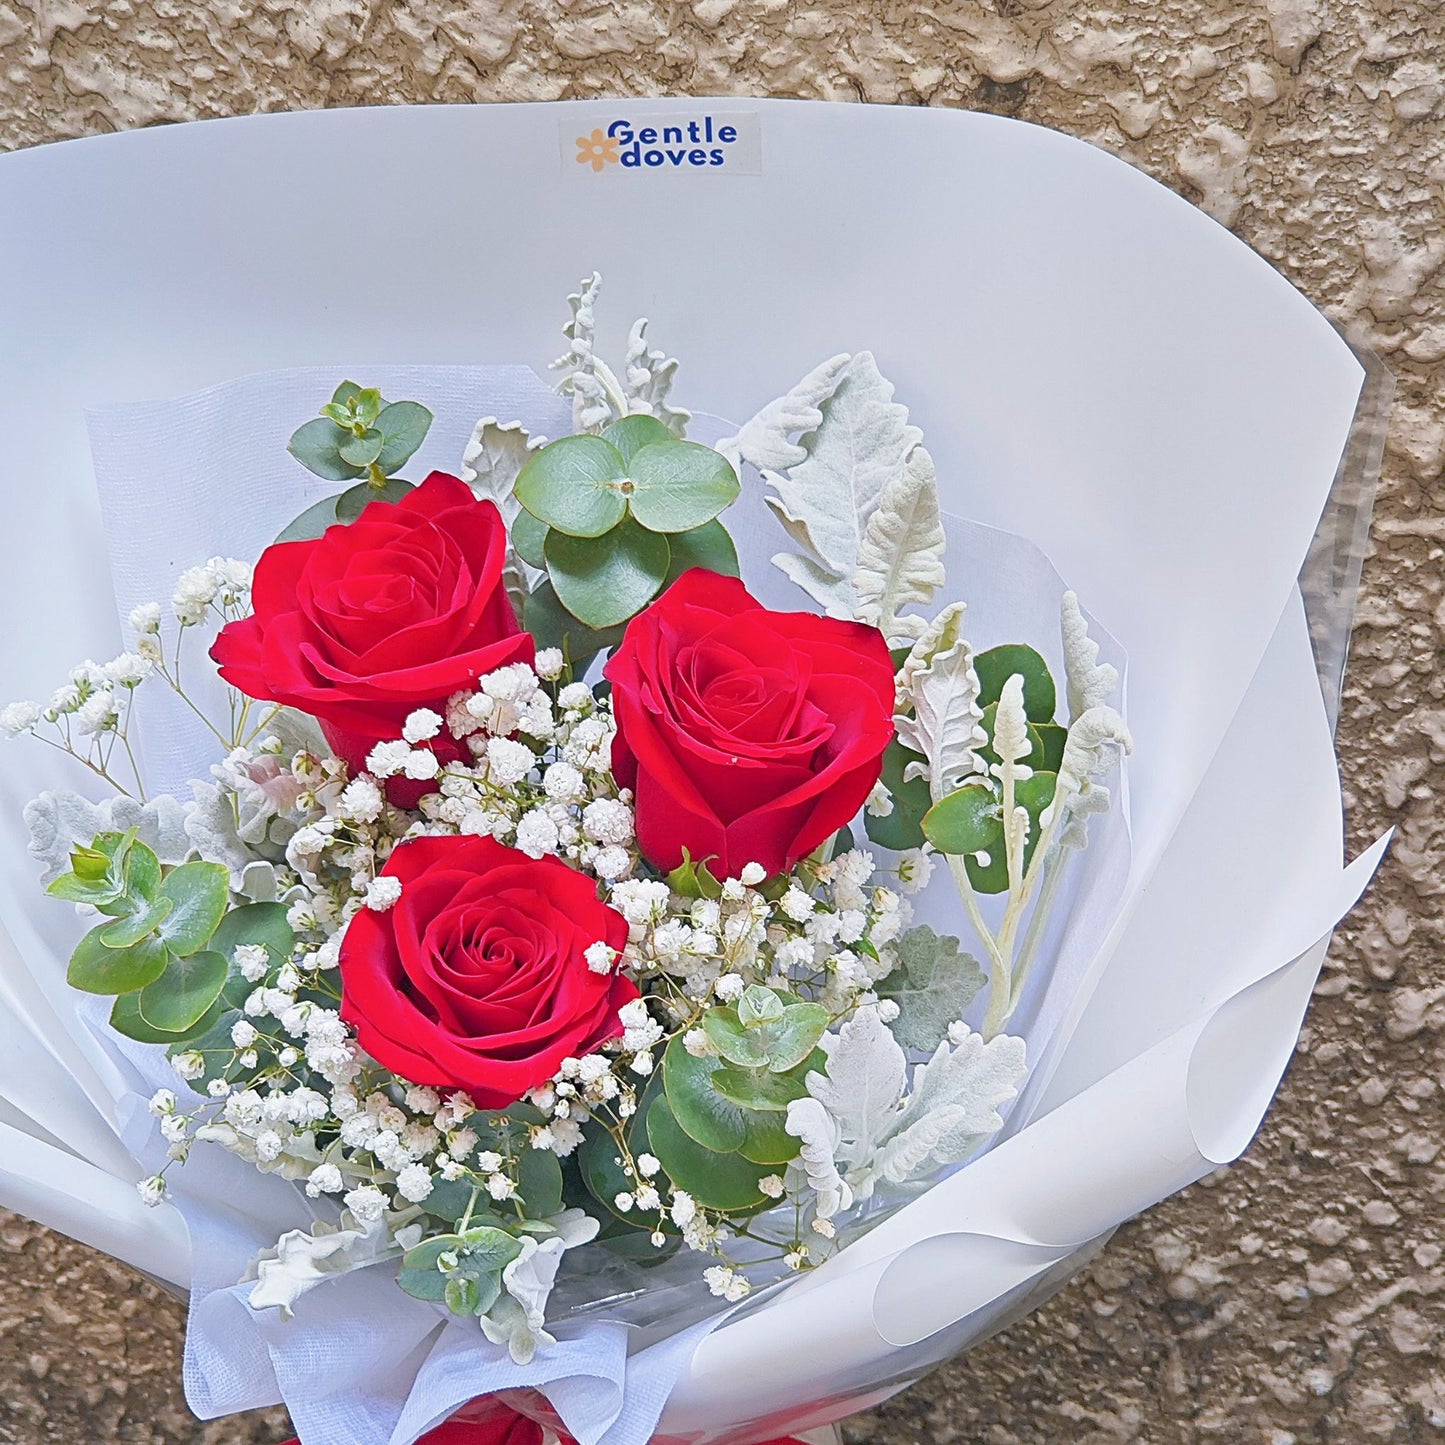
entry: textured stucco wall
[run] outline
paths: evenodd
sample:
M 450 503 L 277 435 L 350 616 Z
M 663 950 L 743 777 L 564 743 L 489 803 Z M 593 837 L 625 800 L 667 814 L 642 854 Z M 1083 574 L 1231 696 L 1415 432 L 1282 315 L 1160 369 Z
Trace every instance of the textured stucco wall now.
M 365 103 L 565 98 L 627 93 L 752 93 L 981 108 L 1050 124 L 1122 154 L 1232 227 L 1395 371 L 1399 383 L 1341 733 L 1354 841 L 1398 822 L 1401 835 L 1378 886 L 1337 938 L 1295 1063 L 1262 1135 L 1241 1163 L 1123 1229 L 1088 1273 L 1038 1314 L 849 1429 L 854 1441 L 1085 1442 L 1445 1440 L 1445 1164 L 1441 1093 L 1445 1037 L 1445 707 L 1445 396 L 1445 15 L 1438 0 L 824 0 L 711 0 L 655 5 L 556 0 L 109 0 L 0 0 L 0 144 L 9 147 L 123 127 L 259 110 Z M 21 1221 L 0 1219 L 0 1442 L 270 1442 L 284 1433 L 276 1416 L 199 1427 L 185 1414 L 178 1384 L 182 1311 L 122 1271 Z

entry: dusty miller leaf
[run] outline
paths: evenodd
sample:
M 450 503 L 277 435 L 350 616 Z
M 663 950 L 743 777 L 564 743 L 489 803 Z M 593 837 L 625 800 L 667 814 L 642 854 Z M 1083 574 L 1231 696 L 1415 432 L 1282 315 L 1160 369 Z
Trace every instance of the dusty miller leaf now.
M 563 373 L 555 388 L 558 393 L 572 398 L 574 429 L 579 432 L 598 431 L 613 418 L 613 410 L 606 381 L 616 390 L 616 380 L 595 352 L 596 321 L 595 308 L 601 285 L 601 274 L 595 272 L 584 280 L 578 292 L 568 297 L 571 317 L 563 332 L 569 344 L 566 352 L 551 364 L 550 369 Z
M 920 445 L 911 451 L 901 469 L 886 483 L 877 509 L 869 516 L 858 550 L 853 586 L 856 598 L 854 614 L 858 620 L 880 628 L 891 647 L 915 640 L 926 629 L 923 618 L 898 615 L 908 605 L 928 603 L 946 578 L 943 563 L 945 537 L 940 514 L 936 472 L 930 454 Z
M 793 1100 L 788 1107 L 785 1127 L 787 1132 L 801 1141 L 799 1160 L 818 1199 L 817 1214 L 826 1220 L 853 1203 L 853 1192 L 838 1172 L 834 1156 L 839 1141 L 837 1126 L 825 1106 L 815 1097 Z
M 898 1184 L 909 1182 L 927 1172 L 936 1164 L 956 1162 L 953 1158 L 940 1157 L 946 1142 L 967 1120 L 967 1111 L 961 1106 L 947 1105 L 921 1117 L 892 1136 L 879 1151 L 872 1165 L 872 1171 L 876 1176 Z
M 137 830 L 138 840 L 153 850 L 161 862 L 168 865 L 185 861 L 192 848 L 185 826 L 186 808 L 173 797 L 164 794 L 144 804 L 119 795 L 96 804 L 71 791 L 46 791 L 25 806 L 23 816 L 30 833 L 29 854 L 42 865 L 41 882 L 46 885 L 70 869 L 70 852 L 78 844 L 88 846 L 98 833 Z
M 763 472 L 784 470 L 805 460 L 809 452 L 797 440 L 799 435 L 816 430 L 823 421 L 822 403 L 831 398 L 852 356 L 845 353 L 834 356 L 814 369 L 786 394 L 770 403 L 742 427 L 736 435 L 719 441 L 716 449 L 726 457 L 737 471 L 744 461 Z
M 899 712 L 894 719 L 900 743 L 924 756 L 925 763 L 910 762 L 904 778 L 926 776 L 935 802 L 955 790 L 962 778 L 984 769 L 978 750 L 988 742 L 981 725 L 983 713 L 978 704 L 979 683 L 969 645 L 960 634 L 964 605 L 956 602 L 943 610 L 913 647 L 899 674 Z
M 650 414 L 663 423 L 676 437 L 685 438 L 687 424 L 691 418 L 690 412 L 669 405 L 668 400 L 678 364 L 677 358 L 670 358 L 662 351 L 649 349 L 646 336 L 647 320 L 640 317 L 632 326 L 629 336 L 625 367 L 625 391 L 631 412 Z
M 1069 791 L 1080 791 L 1105 771 L 1112 760 L 1111 751 L 1114 747 L 1127 754 L 1132 748 L 1132 738 L 1121 716 L 1110 707 L 1093 707 L 1073 721 L 1069 729 L 1059 772 L 1060 787 Z
M 805 558 L 827 582 L 812 577 L 808 592 L 831 616 L 852 617 L 855 601 L 852 580 L 858 570 L 860 546 L 869 520 L 878 507 L 886 486 L 903 469 L 906 458 L 922 439 L 920 430 L 908 422 L 906 408 L 892 400 L 894 387 L 882 377 L 870 352 L 860 352 L 851 358 L 830 395 L 818 403 L 821 422 L 797 441 L 806 455 L 783 471 L 764 471 L 764 480 L 775 492 L 765 499 Z
M 545 445 L 545 437 L 531 437 L 519 420 L 501 424 L 496 418 L 488 417 L 478 421 L 464 451 L 460 476 L 479 498 L 492 501 L 497 506 L 508 529 L 508 551 L 503 580 L 519 617 L 526 599 L 539 583 L 544 573 L 520 559 L 511 543 L 511 527 L 521 507 L 514 496 L 515 480 L 531 454 Z
M 942 1132 L 928 1159 L 939 1165 L 961 1162 L 1003 1125 L 999 1107 L 1013 1098 L 1026 1071 L 1025 1043 L 1021 1038 L 1001 1034 L 986 1043 L 980 1034 L 969 1031 L 955 1047 L 944 1040 L 929 1061 L 915 1069 L 912 1090 L 895 1130 L 899 1135 L 922 1119 L 947 1110 L 957 1109 L 947 1131 Z
M 810 1072 L 805 1079 L 810 1094 L 827 1110 L 838 1130 L 837 1158 L 860 1163 L 870 1159 L 878 1142 L 890 1132 L 906 1082 L 906 1057 L 874 1006 L 864 1006 L 840 1028 L 829 1049 L 825 1073 Z
M 1105 704 L 1118 686 L 1119 674 L 1113 664 L 1098 664 L 1098 645 L 1091 639 L 1075 593 L 1068 591 L 1063 596 L 1061 607 L 1061 630 L 1066 672 L 1066 689 L 1071 722 L 1090 709 Z
M 987 980 L 984 971 L 973 957 L 962 952 L 957 938 L 937 935 L 932 928 L 922 924 L 901 935 L 895 945 L 900 964 L 877 987 L 878 996 L 895 1001 L 901 1012 L 889 1026 L 900 1045 L 911 1051 L 932 1052 L 946 1035 L 950 1025 L 960 1020 Z
M 494 417 L 485 417 L 478 421 L 464 450 L 460 475 L 479 499 L 489 500 L 496 504 L 506 524 L 510 526 L 519 509 L 514 493 L 515 480 L 531 454 L 545 444 L 545 437 L 531 437 L 520 421 L 501 423 Z

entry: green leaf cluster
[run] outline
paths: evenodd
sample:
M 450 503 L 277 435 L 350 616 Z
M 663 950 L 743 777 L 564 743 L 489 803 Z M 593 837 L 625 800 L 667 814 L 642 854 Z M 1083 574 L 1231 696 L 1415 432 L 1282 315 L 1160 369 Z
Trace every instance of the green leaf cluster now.
M 330 524 L 353 522 L 367 504 L 377 500 L 396 502 L 413 488 L 396 475 L 423 442 L 433 419 L 431 411 L 415 401 L 386 402 L 378 390 L 344 380 L 317 417 L 294 431 L 287 448 L 292 456 L 314 474 L 328 481 L 357 483 L 338 496 L 325 498 L 302 513 L 277 538 L 282 542 L 318 537 Z
M 638 414 L 622 418 L 598 435 L 582 434 L 561 438 L 532 454 L 516 479 L 515 495 L 523 510 L 512 525 L 512 544 L 524 561 L 546 572 L 547 579 L 528 602 L 524 622 L 543 646 L 564 646 L 572 660 L 614 644 L 622 626 L 687 569 L 698 567 L 737 576 L 736 549 L 717 516 L 739 495 L 739 481 L 729 461 L 711 448 L 678 439 L 655 417 Z
M 500 1221 L 491 1216 L 482 1216 L 480 1220 L 475 1219 L 458 1233 L 432 1236 L 405 1253 L 397 1279 L 404 1291 L 421 1300 L 445 1304 L 452 1313 L 462 1316 L 480 1316 L 490 1310 L 502 1293 L 502 1270 L 521 1254 L 521 1241 L 500 1227 Z
M 1010 676 L 1021 675 L 1030 750 L 1020 761 L 1034 772 L 1014 785 L 1015 803 L 1028 811 L 1030 826 L 1022 867 L 1028 867 L 1040 835 L 1040 816 L 1053 800 L 1068 730 L 1054 721 L 1056 686 L 1045 661 L 1036 650 L 1021 644 L 1007 644 L 978 655 L 974 664 L 980 683 L 979 703 L 983 710 L 982 727 L 988 741 L 979 754 L 990 768 L 1001 762 L 993 744 L 999 697 Z M 994 894 L 1008 890 L 1008 879 L 1003 836 L 1003 807 L 1001 783 L 989 773 L 971 778 L 927 810 L 920 822 L 921 833 L 939 852 L 963 856 L 971 884 L 979 893 Z
M 770 1200 L 760 1187 L 761 1179 L 776 1173 L 797 1156 L 800 1141 L 785 1130 L 788 1104 L 806 1095 L 806 1074 L 823 1066 L 824 1058 L 817 1046 L 830 1021 L 826 1008 L 762 986 L 750 986 L 734 1005 L 712 1008 L 702 1017 L 702 1027 L 717 1053 L 698 1057 L 688 1051 L 680 1035 L 672 1039 L 663 1055 L 661 1092 L 647 1104 L 647 1132 L 650 1148 L 675 1186 L 686 1191 L 702 1206 L 726 1212 L 746 1214 L 766 1207 Z
M 131 833 L 102 832 L 87 846 L 72 850 L 70 871 L 57 878 L 47 890 L 54 896 L 89 904 L 107 916 L 77 944 L 68 966 L 67 981 L 76 989 L 117 998 L 111 1022 L 122 1033 L 145 1042 L 182 1042 L 205 1030 L 229 977 L 228 955 L 213 946 L 230 899 L 228 871 L 220 864 L 193 861 L 163 870 L 155 853 Z

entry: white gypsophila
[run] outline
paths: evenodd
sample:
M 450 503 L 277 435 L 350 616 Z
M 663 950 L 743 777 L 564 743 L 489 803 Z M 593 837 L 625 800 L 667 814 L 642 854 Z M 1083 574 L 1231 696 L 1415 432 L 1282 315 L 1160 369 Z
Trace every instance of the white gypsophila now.
M 530 748 L 509 738 L 495 736 L 488 739 L 486 746 L 487 774 L 490 782 L 504 788 L 520 782 L 529 775 L 536 761 L 535 755 Z
M 555 853 L 559 842 L 558 826 L 544 809 L 538 808 L 527 813 L 518 823 L 516 831 L 516 848 L 536 860 Z
M 351 821 L 361 823 L 375 823 L 384 809 L 384 795 L 373 779 L 363 774 L 352 780 L 341 793 L 338 805 L 339 815 Z
M 547 648 L 537 651 L 534 667 L 538 675 L 544 679 L 551 681 L 559 677 L 565 666 L 565 656 L 559 648 Z
M 18 701 L 8 704 L 0 713 L 0 732 L 10 737 L 16 737 L 28 732 L 42 720 L 43 710 L 39 704 L 32 701 Z
M 434 1185 L 431 1173 L 421 1163 L 410 1163 L 398 1171 L 396 1183 L 398 1192 L 404 1200 L 414 1203 L 421 1203 L 432 1193 Z
M 154 665 L 151 660 L 135 652 L 123 652 L 105 665 L 103 669 L 106 680 L 114 686 L 132 688 L 139 685 L 153 670 Z
M 367 771 L 379 778 L 391 778 L 404 770 L 412 753 L 409 743 L 399 740 L 377 742 L 367 757 Z
M 161 605 L 157 602 L 146 602 L 136 606 L 129 612 L 128 623 L 133 631 L 142 636 L 155 634 L 159 631 L 162 615 Z
M 401 896 L 402 888 L 401 880 L 393 876 L 383 876 L 374 879 L 366 885 L 365 906 L 374 911 L 383 912 L 391 908 Z
M 410 713 L 405 720 L 402 731 L 403 740 L 413 745 L 432 739 L 438 735 L 443 725 L 443 718 L 430 708 L 419 708 Z
M 114 693 L 107 688 L 94 692 L 81 703 L 74 713 L 76 728 L 84 736 L 111 730 L 118 721 L 118 709 Z
M 584 835 L 594 842 L 604 845 L 623 845 L 633 838 L 633 815 L 630 807 L 618 800 L 609 798 L 599 798 L 587 804 L 582 814 Z

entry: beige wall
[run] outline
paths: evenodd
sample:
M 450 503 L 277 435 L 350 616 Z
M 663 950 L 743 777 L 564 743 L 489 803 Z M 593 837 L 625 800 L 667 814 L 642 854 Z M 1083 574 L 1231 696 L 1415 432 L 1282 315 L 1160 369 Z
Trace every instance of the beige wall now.
M 699 0 L 668 5 L 431 0 L 43 0 L 28 6 L 0 0 L 0 145 L 15 147 L 98 131 L 247 111 L 368 103 L 563 98 L 626 93 L 754 93 L 984 108 L 1055 126 L 1122 154 L 1229 225 L 1391 367 L 1400 379 L 1340 738 L 1355 841 L 1397 822 L 1401 836 L 1374 893 L 1340 933 L 1279 1103 L 1245 1160 L 1125 1228 L 1087 1275 L 1038 1314 L 851 1428 L 854 1440 L 1011 1442 L 1356 1442 L 1445 1440 L 1445 1172 L 1441 1032 L 1445 1019 L 1445 675 L 1440 662 L 1445 630 L 1445 15 L 1439 0 L 966 0 L 904 1 Z M 17 1220 L 0 1220 L 0 1442 L 267 1442 L 282 1436 L 276 1417 L 201 1428 L 187 1418 L 178 1391 L 181 1312 L 120 1271 Z M 1289 766 L 1286 740 L 1261 766 Z

